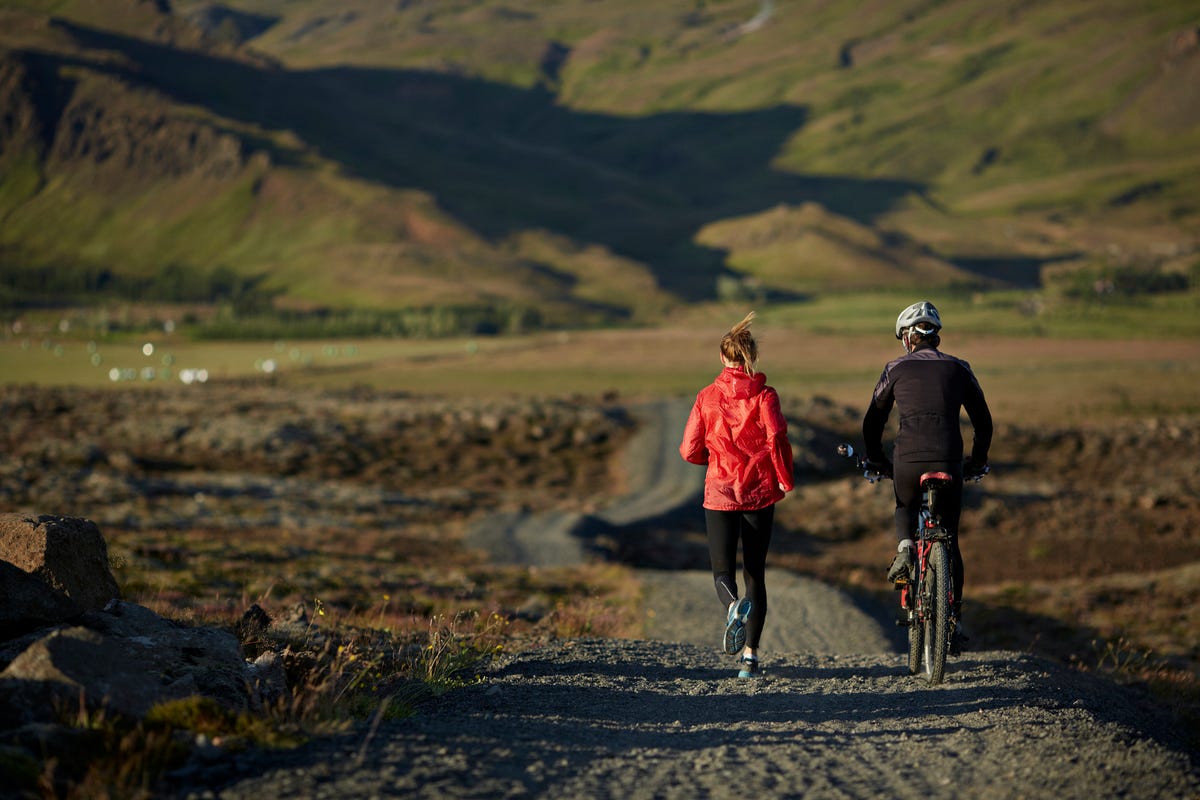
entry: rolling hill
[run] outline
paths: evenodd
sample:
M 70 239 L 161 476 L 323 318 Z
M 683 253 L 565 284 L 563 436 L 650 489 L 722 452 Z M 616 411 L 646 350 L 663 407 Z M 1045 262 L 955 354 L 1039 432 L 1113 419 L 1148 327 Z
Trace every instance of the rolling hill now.
M 1200 243 L 1200 15 L 1190 3 L 1107 0 L 1083 5 L 971 1 L 834 4 L 817 2 L 516 0 L 332 0 L 0 2 L 0 295 L 9 308 L 111 298 L 229 305 L 238 311 L 487 309 L 493 326 L 647 321 L 681 303 L 742 296 L 788 299 L 824 292 L 886 287 L 1034 287 L 1061 271 L 1122 268 L 1191 275 Z

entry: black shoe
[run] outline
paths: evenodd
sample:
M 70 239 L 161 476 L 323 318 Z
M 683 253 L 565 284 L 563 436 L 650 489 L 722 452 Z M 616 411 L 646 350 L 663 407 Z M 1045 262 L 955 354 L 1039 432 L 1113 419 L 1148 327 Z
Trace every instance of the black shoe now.
M 950 638 L 948 649 L 948 654 L 952 656 L 959 656 L 966 647 L 967 642 L 969 642 L 969 637 L 962 633 L 961 624 L 956 622 Z
M 899 549 L 887 573 L 887 580 L 892 583 L 904 583 L 909 581 L 914 562 L 911 547 L 907 547 Z

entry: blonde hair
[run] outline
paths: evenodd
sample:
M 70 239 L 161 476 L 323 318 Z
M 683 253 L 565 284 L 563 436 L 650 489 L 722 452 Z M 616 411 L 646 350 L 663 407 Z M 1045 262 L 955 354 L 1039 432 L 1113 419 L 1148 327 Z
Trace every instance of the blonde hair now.
M 754 375 L 758 354 L 757 344 L 749 329 L 751 323 L 757 315 L 754 311 L 750 311 L 743 320 L 728 331 L 721 340 L 720 351 L 723 358 L 728 361 L 742 367 L 748 375 Z

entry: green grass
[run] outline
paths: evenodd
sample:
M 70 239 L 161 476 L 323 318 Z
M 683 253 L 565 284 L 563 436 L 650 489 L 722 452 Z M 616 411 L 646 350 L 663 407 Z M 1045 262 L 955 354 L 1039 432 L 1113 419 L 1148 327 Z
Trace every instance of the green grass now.
M 206 369 L 213 381 L 234 380 L 255 376 L 266 379 L 269 375 L 262 367 L 268 361 L 274 362 L 278 374 L 297 370 L 327 368 L 337 371 L 353 365 L 365 366 L 402 350 L 412 358 L 422 358 L 425 353 L 448 349 L 448 343 L 429 344 L 420 342 L 405 344 L 384 340 L 324 343 L 307 341 L 287 343 L 265 341 L 194 343 L 152 334 L 138 337 L 121 337 L 106 341 L 31 339 L 9 340 L 0 345 L 0 363 L 9 383 L 21 384 L 135 387 L 141 385 L 177 384 L 182 371 Z M 135 371 L 138 380 L 114 382 L 108 375 L 113 369 Z M 144 380 L 140 374 L 147 368 L 154 370 L 154 379 Z M 147 342 L 155 345 L 151 355 L 145 355 L 142 348 Z
M 190 341 L 177 335 L 127 333 L 99 340 L 43 335 L 0 341 L 0 373 L 8 384 L 103 386 L 123 390 L 178 384 L 183 369 L 206 368 L 214 383 L 231 380 L 334 389 L 362 386 L 421 394 L 488 397 L 615 393 L 623 397 L 688 396 L 707 383 L 717 371 L 716 347 L 722 333 L 745 313 L 745 305 L 694 307 L 658 327 L 429 340 L 383 339 L 235 342 Z M 969 361 L 981 379 L 997 419 L 1070 423 L 1105 417 L 1196 413 L 1200 394 L 1200 324 L 1194 297 L 1152 297 L 1141 303 L 1100 308 L 1075 303 L 1029 317 L 1027 294 L 933 296 L 946 322 L 943 349 Z M 865 401 L 884 363 L 901 354 L 892 329 L 897 312 L 924 294 L 825 295 L 809 303 L 758 306 L 762 368 L 782 394 L 795 398 L 823 395 L 858 408 Z M 113 383 L 108 374 L 114 368 L 128 371 L 136 379 Z M 141 353 L 147 339 L 156 345 L 152 358 Z M 153 368 L 153 380 L 141 378 L 146 368 Z M 263 370 L 273 360 L 274 372 Z
M 1159 338 L 1200 339 L 1200 297 L 1195 292 L 1110 301 L 1064 301 L 1036 292 L 981 292 L 965 293 L 925 292 L 918 290 L 880 294 L 853 293 L 821 295 L 811 302 L 771 307 L 763 312 L 764 324 L 796 328 L 819 334 L 894 336 L 894 319 L 899 310 L 918 299 L 931 299 L 939 309 L 946 329 L 946 337 L 970 336 L 1024 337 L 1039 339 L 1154 339 Z

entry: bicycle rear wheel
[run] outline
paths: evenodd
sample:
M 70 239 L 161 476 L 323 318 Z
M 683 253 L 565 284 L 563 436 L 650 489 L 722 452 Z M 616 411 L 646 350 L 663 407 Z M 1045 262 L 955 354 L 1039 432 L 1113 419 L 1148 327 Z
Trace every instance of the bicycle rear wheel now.
M 925 610 L 924 651 L 925 671 L 931 684 L 942 683 L 949 640 L 950 598 L 951 577 L 949 556 L 945 543 L 938 541 L 931 546 L 925 585 L 928 590 L 923 599 L 928 603 Z

